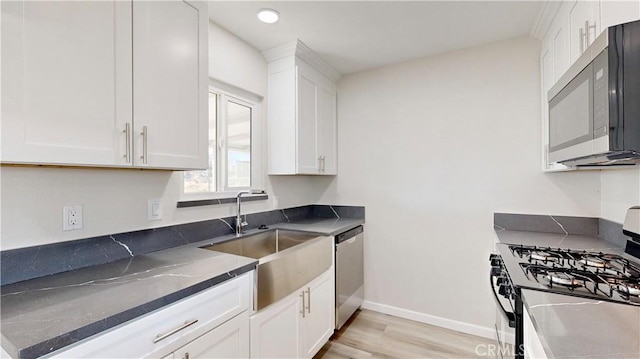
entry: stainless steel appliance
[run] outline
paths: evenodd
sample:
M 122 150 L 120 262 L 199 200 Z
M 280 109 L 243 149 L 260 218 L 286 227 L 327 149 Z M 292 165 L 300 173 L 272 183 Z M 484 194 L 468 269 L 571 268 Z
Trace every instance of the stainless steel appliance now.
M 632 164 L 640 162 L 640 20 L 607 28 L 569 69 L 548 92 L 549 104 L 549 161 L 563 163 L 570 166 L 595 166 Z
M 335 301 L 336 329 L 340 329 L 344 324 L 362 304 L 363 300 L 364 268 L 364 233 L 363 226 L 358 226 L 335 237 L 336 260 L 336 280 Z
M 490 258 L 491 265 L 490 280 L 492 289 L 500 310 L 509 325 L 515 329 L 515 341 L 514 352 L 516 358 L 524 358 L 523 303 L 521 293 L 522 289 L 542 291 L 602 301 L 607 301 L 640 307 L 640 207 L 634 207 L 629 210 L 623 229 L 624 233 L 632 237 L 627 243 L 623 255 L 589 251 L 507 244 L 497 244 L 499 254 L 493 254 Z

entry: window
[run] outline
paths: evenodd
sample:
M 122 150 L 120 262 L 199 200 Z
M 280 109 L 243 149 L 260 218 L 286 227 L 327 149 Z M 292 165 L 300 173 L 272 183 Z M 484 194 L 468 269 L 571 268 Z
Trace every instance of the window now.
M 200 171 L 184 171 L 184 192 L 186 196 L 200 194 L 206 196 L 213 197 L 217 194 L 227 192 L 231 193 L 250 188 L 256 184 L 252 180 L 256 177 L 254 165 L 256 156 L 253 152 L 252 138 L 254 134 L 256 111 L 257 103 L 231 95 L 220 90 L 210 90 L 209 97 L 209 169 Z

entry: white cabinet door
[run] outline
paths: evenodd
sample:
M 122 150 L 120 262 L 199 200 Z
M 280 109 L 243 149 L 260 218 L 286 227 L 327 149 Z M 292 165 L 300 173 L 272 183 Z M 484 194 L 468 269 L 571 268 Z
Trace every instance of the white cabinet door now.
M 523 318 L 524 356 L 527 359 L 547 359 L 548 357 L 545 351 L 541 341 L 536 331 L 530 316 L 526 308 L 524 308 Z
M 335 325 L 335 294 L 334 269 L 332 268 L 322 274 L 297 291 L 276 303 L 261 310 L 251 317 L 251 358 L 312 358 L 330 338 L 333 333 Z
M 297 79 L 298 95 L 297 99 L 298 119 L 298 132 L 297 143 L 298 147 L 297 172 L 303 174 L 337 174 L 336 143 L 336 104 L 335 85 L 310 66 L 300 61 L 297 70 Z
M 337 145 L 336 98 L 335 90 L 333 88 L 319 87 L 317 91 L 317 111 L 318 115 L 317 124 L 317 156 L 321 156 L 320 163 L 320 170 L 322 174 L 330 175 L 337 174 Z
M 613 0 L 602 0 L 600 3 L 601 31 L 610 26 L 632 21 L 640 19 L 640 0 L 621 1 Z
M 569 18 L 569 12 L 574 4 L 568 3 L 564 3 L 560 8 L 556 17 L 549 30 L 549 36 L 548 40 L 551 47 L 548 49 L 552 52 L 553 60 L 553 82 L 551 86 L 559 79 L 570 66 L 571 62 L 570 55 L 570 41 Z
M 196 339 L 173 353 L 173 357 L 182 359 L 215 358 L 249 358 L 249 320 L 248 311 L 246 311 Z
M 319 160 L 317 154 L 317 109 L 318 103 L 317 98 L 318 88 L 316 83 L 312 77 L 310 71 L 303 66 L 297 67 L 297 107 L 298 111 L 297 122 L 297 172 L 301 174 L 317 174 L 319 171 Z
M 2 70 L 2 162 L 17 163 L 43 163 L 77 165 L 92 164 L 104 166 L 125 165 L 125 151 L 126 147 L 125 124 L 131 122 L 132 63 L 131 3 L 126 1 L 106 2 L 84 1 L 54 2 L 17 1 L 2 3 Z
M 301 292 L 296 292 L 274 304 L 263 309 L 251 317 L 250 322 L 250 336 L 251 358 L 297 358 L 299 350 L 298 346 L 300 334 L 300 324 L 302 309 Z
M 159 168 L 184 169 L 207 167 L 208 118 L 208 92 L 207 27 L 208 21 L 207 6 L 205 2 L 167 1 L 134 1 L 133 12 L 134 134 L 134 162 L 137 166 Z
M 322 347 L 329 339 L 333 333 L 335 325 L 335 296 L 334 271 L 331 269 L 315 279 L 305 288 L 304 307 L 306 314 L 302 321 L 301 351 L 299 355 L 300 358 L 312 358 Z
M 569 12 L 570 45 L 571 63 L 572 65 L 594 40 L 600 32 L 600 26 L 599 1 L 579 0 L 574 3 Z

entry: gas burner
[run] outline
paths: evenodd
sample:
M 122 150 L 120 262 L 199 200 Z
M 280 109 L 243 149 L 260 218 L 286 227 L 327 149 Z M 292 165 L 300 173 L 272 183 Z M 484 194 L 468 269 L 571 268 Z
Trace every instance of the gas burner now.
M 553 254 L 546 251 L 539 250 L 535 250 L 535 251 L 530 252 L 530 258 L 534 260 L 545 261 L 552 261 L 557 262 L 559 259 L 557 255 L 558 254 Z
M 562 285 L 568 287 L 579 287 L 584 286 L 584 280 L 576 279 L 575 277 L 563 272 L 556 272 L 552 273 L 549 273 L 545 278 L 549 280 L 551 283 L 556 284 Z
M 640 284 L 632 283 L 621 283 L 616 285 L 618 291 L 623 294 L 629 296 L 640 297 Z
M 586 255 L 579 260 L 579 262 L 587 266 L 591 267 L 600 268 L 604 268 L 609 267 L 609 265 L 608 261 L 599 257 L 592 256 Z
M 631 261 L 622 255 L 590 251 L 518 245 L 508 245 L 511 256 L 502 256 L 506 267 L 518 265 L 524 273 L 524 277 L 516 275 L 512 277 L 513 282 L 516 287 L 526 288 L 595 299 L 601 299 L 640 306 L 640 262 Z

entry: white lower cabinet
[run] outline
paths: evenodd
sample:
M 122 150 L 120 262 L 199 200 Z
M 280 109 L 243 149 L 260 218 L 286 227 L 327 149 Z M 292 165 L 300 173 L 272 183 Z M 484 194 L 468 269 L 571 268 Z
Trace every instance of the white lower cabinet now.
M 246 358 L 249 353 L 249 314 L 252 307 L 253 296 L 254 276 L 253 271 L 230 280 L 139 318 L 82 341 L 68 348 L 53 353 L 46 357 L 64 358 L 188 358 L 202 358 Z
M 547 359 L 547 356 L 539 337 L 536 331 L 530 316 L 526 308 L 524 308 L 523 318 L 524 340 L 524 357 L 528 359 Z
M 251 317 L 251 358 L 312 358 L 328 340 L 333 333 L 335 316 L 334 294 L 335 290 L 334 270 L 333 267 L 287 297 L 261 310 Z
M 220 358 L 249 358 L 249 313 L 246 311 L 241 314 L 199 337 L 173 353 L 162 359 L 177 359 Z

